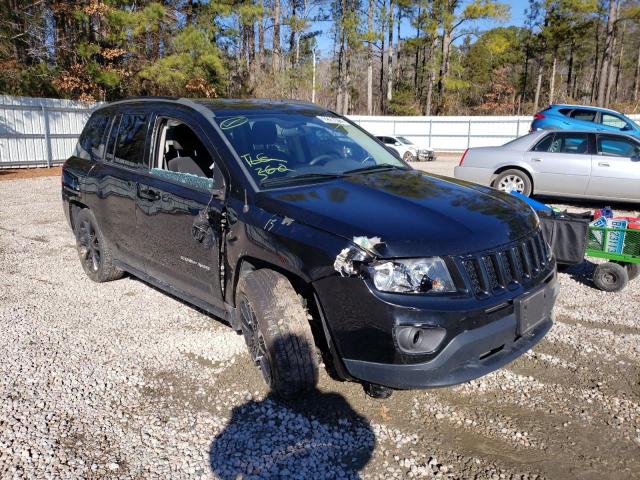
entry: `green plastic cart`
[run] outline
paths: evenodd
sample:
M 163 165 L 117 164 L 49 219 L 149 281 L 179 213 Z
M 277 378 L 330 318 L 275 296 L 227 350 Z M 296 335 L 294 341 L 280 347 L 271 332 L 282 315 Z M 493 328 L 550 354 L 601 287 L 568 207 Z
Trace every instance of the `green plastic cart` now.
M 640 230 L 589 226 L 588 231 L 588 237 L 585 254 L 587 256 L 608 259 L 606 263 L 598 264 L 593 275 L 593 281 L 597 288 L 610 292 L 620 291 L 626 287 L 629 281 L 637 277 L 640 273 Z

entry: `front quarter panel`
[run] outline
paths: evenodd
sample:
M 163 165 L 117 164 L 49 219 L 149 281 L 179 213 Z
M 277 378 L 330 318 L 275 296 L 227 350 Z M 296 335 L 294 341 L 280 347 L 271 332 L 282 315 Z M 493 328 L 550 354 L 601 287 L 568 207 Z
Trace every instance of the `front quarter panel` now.
M 228 232 L 226 238 L 226 259 L 225 298 L 228 303 L 235 304 L 235 289 L 239 276 L 239 269 L 243 261 L 269 265 L 297 276 L 307 283 L 311 283 L 321 278 L 337 274 L 333 266 L 336 257 L 341 250 L 348 246 L 349 241 L 307 225 L 295 219 L 265 210 L 250 202 L 248 208 L 238 199 L 230 199 L 227 209 Z

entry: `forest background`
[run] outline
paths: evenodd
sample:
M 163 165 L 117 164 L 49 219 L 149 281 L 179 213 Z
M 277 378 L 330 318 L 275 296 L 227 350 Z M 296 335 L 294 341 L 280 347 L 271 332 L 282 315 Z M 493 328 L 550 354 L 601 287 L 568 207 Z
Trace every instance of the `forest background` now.
M 640 3 L 636 0 L 535 0 L 504 3 L 497 0 L 182 0 L 151 1 L 141 0 L 0 0 L 0 94 L 107 101 L 138 95 L 158 95 L 200 97 L 232 97 L 293 98 L 315 102 L 342 114 L 419 115 L 530 114 L 551 103 L 568 102 L 607 106 L 629 113 L 639 112 L 640 64 Z

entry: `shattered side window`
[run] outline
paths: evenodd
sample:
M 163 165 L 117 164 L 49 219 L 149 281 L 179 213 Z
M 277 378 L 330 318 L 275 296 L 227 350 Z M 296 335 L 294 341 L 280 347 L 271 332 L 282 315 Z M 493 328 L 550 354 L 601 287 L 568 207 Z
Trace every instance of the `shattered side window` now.
M 197 175 L 186 173 L 170 171 L 157 168 L 152 168 L 151 173 L 163 179 L 178 182 L 193 187 L 206 190 L 210 190 L 214 187 L 214 183 L 213 179 Z
M 223 188 L 224 182 L 219 168 L 213 160 L 212 155 L 194 129 L 179 119 L 167 117 L 160 117 L 156 123 L 154 137 L 154 144 L 151 174 L 160 178 L 195 188 L 206 190 L 210 190 L 215 187 Z

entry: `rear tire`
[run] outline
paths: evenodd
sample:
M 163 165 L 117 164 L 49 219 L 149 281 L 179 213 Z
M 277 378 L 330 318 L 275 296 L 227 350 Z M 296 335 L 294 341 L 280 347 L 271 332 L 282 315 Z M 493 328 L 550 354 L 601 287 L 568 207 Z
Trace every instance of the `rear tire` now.
M 95 282 L 100 283 L 119 279 L 124 275 L 123 271 L 114 266 L 111 247 L 103 235 L 98 226 L 92 211 L 86 208 L 80 210 L 74 222 L 75 226 L 76 246 L 82 266 L 87 276 Z
M 625 288 L 628 284 L 629 278 L 626 268 L 621 265 L 616 263 L 608 262 L 597 266 L 593 275 L 593 279 L 595 286 L 601 290 L 608 292 L 618 292 Z
M 255 364 L 259 366 L 266 384 L 281 397 L 293 398 L 316 387 L 318 380 L 318 361 L 315 345 L 306 310 L 288 279 L 280 273 L 267 269 L 261 269 L 249 273 L 240 281 L 236 303 L 244 337 L 250 354 Z
M 509 169 L 498 174 L 493 183 L 493 187 L 504 192 L 509 192 L 514 190 L 528 197 L 532 194 L 532 183 L 528 175 L 521 170 L 515 169 Z

